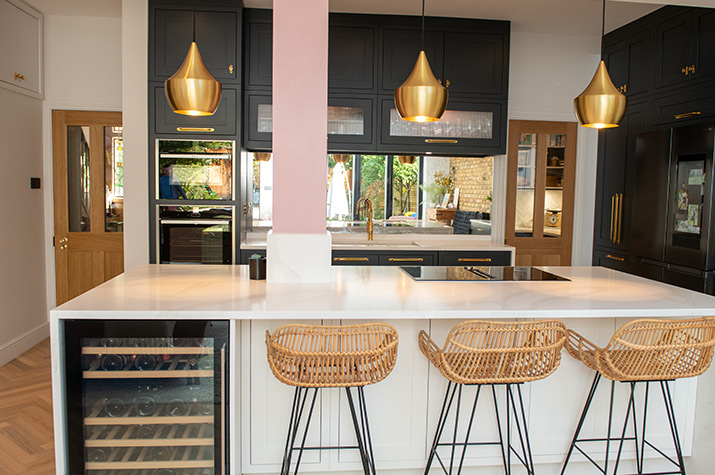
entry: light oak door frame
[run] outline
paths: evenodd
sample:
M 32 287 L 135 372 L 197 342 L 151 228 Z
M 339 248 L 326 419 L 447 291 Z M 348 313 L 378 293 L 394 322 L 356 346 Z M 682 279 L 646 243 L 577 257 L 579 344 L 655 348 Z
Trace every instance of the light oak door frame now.
M 68 111 L 52 110 L 52 140 L 55 276 L 57 306 L 123 272 L 123 232 L 107 232 L 105 220 L 105 166 L 105 127 L 122 127 L 122 112 Z M 70 231 L 70 205 L 68 173 L 68 127 L 82 127 L 88 132 L 89 170 L 88 176 L 90 209 L 88 215 L 89 229 Z
M 566 266 L 571 264 L 573 229 L 577 133 L 578 125 L 574 122 L 559 122 L 511 120 L 509 124 L 507 159 L 507 198 L 505 232 L 505 243 L 516 247 L 515 258 L 516 265 L 559 265 Z M 534 172 L 533 236 L 517 236 L 516 226 L 517 188 L 519 161 L 519 142 L 521 134 L 537 134 L 535 173 Z M 564 158 L 562 189 L 561 234 L 557 237 L 547 237 L 544 232 L 545 228 L 545 197 L 548 156 L 547 152 L 549 135 L 566 135 Z

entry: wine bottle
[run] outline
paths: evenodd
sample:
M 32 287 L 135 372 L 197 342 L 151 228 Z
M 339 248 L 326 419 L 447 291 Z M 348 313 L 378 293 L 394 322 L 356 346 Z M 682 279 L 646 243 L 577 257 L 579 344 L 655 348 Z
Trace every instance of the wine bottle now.
M 177 417 L 184 416 L 187 412 L 187 406 L 185 402 L 180 399 L 176 398 L 170 401 L 167 406 L 167 411 L 169 415 Z
M 156 446 L 150 448 L 148 456 L 150 460 L 157 461 L 167 461 L 171 459 L 172 452 L 171 448 L 163 446 Z
M 142 439 L 152 439 L 154 436 L 154 431 L 152 426 L 146 425 L 142 425 L 137 428 L 136 433 L 137 438 Z
M 154 399 L 148 396 L 139 396 L 134 401 L 134 407 L 138 415 L 144 417 L 152 416 L 156 411 L 156 404 Z
M 155 369 L 157 364 L 155 356 L 146 354 L 138 354 L 134 360 L 134 364 L 135 368 L 141 371 L 150 371 Z
M 110 354 L 102 356 L 100 366 L 103 370 L 108 371 L 119 371 L 123 370 L 127 363 L 127 359 L 125 355 Z
M 108 458 L 109 452 L 108 448 L 97 447 L 93 447 L 88 449 L 87 454 L 87 462 L 106 462 Z
M 109 417 L 121 417 L 125 415 L 126 411 L 126 404 L 122 399 L 118 398 L 111 398 L 106 401 L 104 406 L 106 415 Z

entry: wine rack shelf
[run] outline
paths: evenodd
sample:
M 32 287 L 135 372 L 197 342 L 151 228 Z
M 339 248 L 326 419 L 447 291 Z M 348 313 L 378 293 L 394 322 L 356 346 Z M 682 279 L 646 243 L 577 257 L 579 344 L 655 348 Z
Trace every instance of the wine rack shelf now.
M 214 423 L 214 417 L 213 413 L 207 414 L 201 412 L 199 404 L 188 404 L 184 414 L 177 415 L 171 413 L 171 409 L 169 404 L 157 404 L 155 409 L 150 415 L 142 415 L 137 412 L 133 404 L 127 404 L 123 411 L 119 414 L 114 416 L 110 416 L 106 413 L 105 406 L 107 399 L 105 398 L 96 402 L 93 406 L 88 416 L 84 418 L 84 424 L 89 426 L 100 425 L 130 425 L 153 424 L 193 424 Z
M 135 367 L 134 359 L 126 358 L 119 370 L 107 370 L 102 368 L 103 357 L 96 358 L 90 364 L 88 370 L 83 371 L 83 378 L 88 379 L 145 379 L 168 378 L 214 378 L 214 369 L 201 369 L 199 359 L 195 357 L 191 357 L 195 352 L 188 354 L 178 354 L 167 360 L 158 359 L 153 370 L 143 370 Z M 110 355 L 122 355 L 122 353 L 115 352 L 113 347 Z M 134 353 L 139 354 L 151 354 L 155 355 L 161 351 L 152 353 Z M 106 347 L 103 352 L 107 353 Z
M 176 424 L 169 426 L 154 426 L 150 425 L 130 426 L 116 426 L 109 428 L 95 427 L 91 434 L 85 441 L 85 447 L 134 447 L 138 446 L 147 447 L 205 446 L 212 447 L 214 443 L 214 427 L 210 424 Z M 146 437 L 147 431 L 152 437 Z
M 213 453 L 210 447 L 204 446 L 200 447 L 130 447 L 126 448 L 122 447 L 113 449 L 106 456 L 106 460 L 100 461 L 87 461 L 84 467 L 88 470 L 135 469 L 162 469 L 185 468 L 210 468 L 214 466 Z M 158 456 L 161 456 L 161 460 L 157 460 Z
M 213 348 L 209 347 L 82 347 L 82 354 L 94 354 L 98 355 L 109 354 L 130 354 L 134 355 L 143 354 L 157 355 L 161 354 L 172 355 L 190 355 L 213 354 Z

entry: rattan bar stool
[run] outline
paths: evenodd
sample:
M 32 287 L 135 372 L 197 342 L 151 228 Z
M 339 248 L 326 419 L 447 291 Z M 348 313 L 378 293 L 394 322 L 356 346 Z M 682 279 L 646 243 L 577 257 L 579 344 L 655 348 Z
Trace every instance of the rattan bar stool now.
M 639 319 L 622 326 L 613 336 L 606 348 L 600 348 L 572 330 L 568 330 L 567 349 L 570 355 L 582 362 L 596 373 L 561 472 L 564 474 L 575 448 L 605 475 L 608 471 L 609 455 L 611 442 L 617 441 L 619 446 L 612 474 L 617 474 L 624 442 L 633 440 L 635 447 L 637 474 L 644 474 L 644 451 L 647 446 L 671 462 L 678 470 L 670 472 L 650 472 L 660 474 L 685 474 L 685 469 L 669 382 L 676 379 L 700 375 L 707 370 L 711 363 L 715 344 L 715 318 L 699 318 L 683 320 Z M 646 439 L 646 420 L 650 383 L 658 383 L 664 402 L 677 460 L 673 459 Z M 602 438 L 578 438 L 602 376 L 611 380 L 610 403 L 607 436 Z M 614 388 L 616 380 L 630 385 L 630 392 L 622 430 L 620 436 L 611 435 L 614 398 Z M 586 442 L 606 442 L 606 453 L 602 467 L 578 445 Z M 636 417 L 636 404 L 635 391 L 638 383 L 645 383 L 642 419 L 640 435 Z M 633 424 L 633 436 L 626 437 L 629 421 Z
M 396 361 L 398 342 L 397 331 L 391 326 L 382 322 L 358 325 L 340 326 L 285 325 L 275 330 L 273 335 L 266 331 L 267 356 L 270 367 L 277 380 L 296 388 L 294 396 L 281 472 L 282 475 L 289 475 L 293 451 L 298 451 L 294 474 L 297 473 L 304 450 L 349 449 L 359 449 L 363 468 L 365 474 L 375 474 L 375 466 L 363 386 L 381 381 L 393 370 Z M 305 443 L 319 388 L 345 387 L 358 446 L 305 447 Z M 296 439 L 310 389 L 314 389 L 300 443 L 296 447 Z M 356 388 L 358 409 L 356 410 L 351 388 Z
M 468 446 L 500 445 L 505 473 L 511 474 L 512 452 L 530 474 L 534 474 L 534 468 L 521 390 L 521 383 L 542 379 L 551 374 L 559 365 L 562 348 L 566 340 L 566 329 L 562 322 L 551 320 L 543 321 L 519 322 L 468 321 L 459 324 L 450 331 L 443 349 L 439 348 L 423 330 L 419 335 L 420 349 L 434 365 L 449 381 L 435 435 L 424 473 L 428 474 L 435 457 L 445 473 L 452 474 L 454 468 L 456 448 L 462 447 L 457 473 L 461 472 Z M 490 385 L 495 407 L 499 440 L 491 442 L 470 442 L 469 438 L 482 385 Z M 464 385 L 477 385 L 476 393 L 463 443 L 457 441 L 460 404 Z M 451 442 L 439 442 L 455 398 L 457 393 L 454 428 Z M 504 435 L 495 386 L 503 384 L 506 389 L 506 438 Z M 521 447 L 521 454 L 511 445 L 512 428 L 512 414 Z M 451 447 L 450 459 L 447 466 L 438 453 L 438 447 Z M 518 395 L 518 409 L 514 394 Z

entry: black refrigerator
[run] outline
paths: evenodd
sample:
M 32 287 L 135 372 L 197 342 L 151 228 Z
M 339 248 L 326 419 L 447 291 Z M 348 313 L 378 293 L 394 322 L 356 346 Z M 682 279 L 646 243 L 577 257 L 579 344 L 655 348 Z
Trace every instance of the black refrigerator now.
M 228 383 L 228 321 L 198 321 L 64 320 L 65 379 L 69 474 L 74 475 L 216 475 L 228 473 L 227 443 Z
M 715 233 L 713 217 L 713 145 L 715 141 L 714 123 L 707 123 L 698 125 L 648 132 L 637 135 L 634 173 L 631 230 L 631 259 L 642 269 L 648 269 L 649 277 L 655 276 L 668 283 L 715 295 Z

